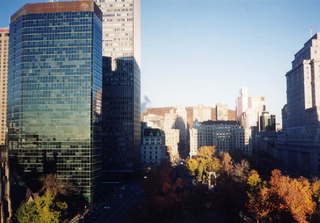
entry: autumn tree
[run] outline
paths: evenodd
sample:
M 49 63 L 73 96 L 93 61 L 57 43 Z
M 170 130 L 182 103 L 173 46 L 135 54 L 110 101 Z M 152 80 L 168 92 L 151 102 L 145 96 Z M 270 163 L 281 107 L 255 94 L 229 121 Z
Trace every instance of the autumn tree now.
M 239 163 L 235 163 L 232 171 L 232 174 L 237 177 L 241 180 L 244 181 L 246 180 L 248 176 L 250 171 L 250 167 L 249 162 L 245 160 L 241 160 Z
M 315 208 L 315 203 L 312 196 L 312 188 L 310 182 L 305 178 L 301 177 L 297 179 L 287 176 L 283 176 L 280 170 L 273 170 L 271 178 L 267 185 L 261 187 L 257 194 L 249 194 L 248 208 L 250 212 L 256 216 L 257 221 L 275 215 L 282 217 L 288 213 L 296 222 L 301 223 L 306 223 L 309 216 L 314 212 Z M 257 184 L 259 180 L 258 179 L 254 172 L 248 180 L 252 185 Z
M 221 163 L 219 159 L 212 155 L 215 153 L 214 148 L 215 147 L 211 147 L 207 146 L 209 147 L 202 147 L 199 149 L 200 155 L 187 160 L 186 165 L 186 166 L 189 171 L 191 176 L 193 176 L 196 178 L 198 182 L 208 182 L 212 179 L 208 180 L 212 175 L 216 177 L 217 176 L 217 172 L 221 169 Z
M 221 162 L 223 171 L 227 173 L 228 174 L 230 174 L 233 168 L 233 162 L 231 157 L 229 153 L 225 152 L 222 152 L 221 155 Z
M 204 158 L 212 158 L 212 157 L 216 151 L 215 147 L 213 146 L 203 146 L 198 149 L 198 152 L 197 156 Z
M 58 179 L 56 174 L 48 174 L 40 178 L 40 181 L 42 184 L 41 192 L 47 192 L 51 193 L 54 196 L 59 195 L 57 194 L 66 195 L 71 189 L 72 191 L 72 187 L 66 183 Z
M 188 159 L 186 163 L 186 166 L 187 168 L 190 172 L 191 176 L 195 176 L 196 173 L 195 172 L 197 169 L 199 164 L 197 160 L 198 159 L 191 158 L 193 159 Z
M 57 223 L 62 222 L 66 219 L 63 219 L 64 213 L 63 213 L 67 208 L 67 203 L 57 201 L 52 193 L 46 192 L 44 195 L 36 197 L 34 200 L 30 200 L 25 202 L 21 204 L 17 211 L 16 216 L 18 222 L 21 223 Z
M 258 172 L 254 170 L 251 170 L 247 180 L 247 184 L 251 187 L 249 188 L 257 188 L 258 186 L 262 181 Z

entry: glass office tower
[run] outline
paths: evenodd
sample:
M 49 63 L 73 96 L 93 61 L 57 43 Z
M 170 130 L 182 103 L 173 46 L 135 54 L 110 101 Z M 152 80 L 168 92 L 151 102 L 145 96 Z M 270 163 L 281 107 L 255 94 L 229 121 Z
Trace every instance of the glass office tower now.
M 91 203 L 94 193 L 95 183 L 100 175 L 101 165 L 101 143 L 100 139 L 101 121 L 102 65 L 102 39 L 101 10 L 91 1 L 55 2 L 28 4 L 11 16 L 9 54 L 8 102 L 8 140 L 11 157 L 22 169 L 26 173 L 34 172 L 41 173 L 57 172 L 59 178 L 77 187 Z
M 139 160 L 140 152 L 141 128 L 140 121 L 141 91 L 140 87 L 141 52 L 141 27 L 140 22 L 141 18 L 141 0 L 94 0 L 101 9 L 103 16 L 102 22 L 103 30 L 103 56 L 107 57 L 105 68 L 103 73 L 104 79 L 103 105 L 104 117 L 104 144 L 105 158 L 104 162 L 106 170 L 132 170 Z
M 120 170 L 127 170 L 131 171 L 138 165 L 140 152 L 139 152 L 141 135 L 140 116 L 140 69 L 134 57 L 120 58 L 116 59 L 116 63 L 117 69 L 113 71 L 111 69 L 112 58 L 108 57 L 103 57 L 103 111 L 104 135 L 103 139 L 104 151 L 104 166 L 107 171 L 111 170 L 115 171 Z

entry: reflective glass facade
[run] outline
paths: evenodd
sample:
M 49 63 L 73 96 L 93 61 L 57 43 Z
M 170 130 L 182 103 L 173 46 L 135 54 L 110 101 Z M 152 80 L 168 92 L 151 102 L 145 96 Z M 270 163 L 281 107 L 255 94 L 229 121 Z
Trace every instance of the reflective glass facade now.
M 140 110 L 140 70 L 138 65 L 133 57 L 123 58 L 119 58 L 116 60 L 117 68 L 115 71 L 111 71 L 111 58 L 107 57 L 104 57 L 103 76 L 103 96 L 104 144 L 103 142 L 105 158 L 104 162 L 106 170 L 115 169 L 132 169 L 139 160 L 139 151 L 141 139 Z
M 11 33 L 9 49 L 8 126 L 8 136 L 11 155 L 25 172 L 35 171 L 41 173 L 52 170 L 57 172 L 59 178 L 72 184 L 81 190 L 88 200 L 92 200 L 96 179 L 100 176 L 101 164 L 101 143 L 100 139 L 102 82 L 102 33 L 101 18 L 93 11 L 76 11 L 70 12 L 58 12 L 25 14 L 14 19 L 10 24 Z M 44 3 L 53 5 L 59 3 Z
M 104 139 L 105 163 L 106 170 L 131 169 L 139 158 L 139 152 L 141 137 L 140 114 L 140 96 L 141 92 L 140 88 L 141 46 L 141 17 L 141 0 L 94 0 L 100 8 L 102 12 L 103 40 L 103 56 L 107 57 L 104 73 L 104 97 L 104 107 L 103 112 L 105 117 L 104 128 Z

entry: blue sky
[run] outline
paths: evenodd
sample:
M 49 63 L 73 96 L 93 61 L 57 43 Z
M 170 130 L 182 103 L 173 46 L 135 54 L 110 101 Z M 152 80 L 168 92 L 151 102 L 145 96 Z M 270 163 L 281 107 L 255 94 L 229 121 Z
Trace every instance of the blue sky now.
M 150 98 L 152 106 L 186 105 L 194 105 L 201 104 L 213 106 L 217 103 L 227 103 L 231 108 L 235 108 L 235 99 L 241 87 L 248 87 L 251 95 L 257 95 L 266 96 L 268 110 L 280 117 L 282 107 L 286 102 L 286 95 L 285 74 L 289 69 L 295 52 L 299 50 L 310 36 L 310 26 L 314 27 L 314 32 L 320 29 L 320 5 L 318 0 L 142 0 L 142 96 L 146 95 Z M 0 10 L 0 26 L 4 27 L 8 26 L 9 16 L 25 3 L 32 1 L 24 0 L 11 0 L 2 2 Z M 41 2 L 37 0 L 31 2 Z

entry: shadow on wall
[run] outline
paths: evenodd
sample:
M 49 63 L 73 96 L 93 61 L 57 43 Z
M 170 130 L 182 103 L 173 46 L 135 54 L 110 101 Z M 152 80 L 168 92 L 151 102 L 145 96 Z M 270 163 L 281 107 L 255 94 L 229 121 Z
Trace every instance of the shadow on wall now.
M 185 159 L 187 158 L 189 154 L 189 150 L 187 144 L 188 139 L 187 141 L 188 136 L 187 131 L 187 127 L 185 122 L 182 118 L 178 116 L 175 121 L 173 127 L 175 129 L 179 129 L 180 131 L 180 138 L 178 148 L 178 150 L 180 158 Z

